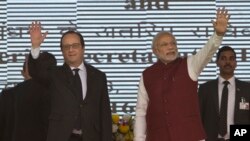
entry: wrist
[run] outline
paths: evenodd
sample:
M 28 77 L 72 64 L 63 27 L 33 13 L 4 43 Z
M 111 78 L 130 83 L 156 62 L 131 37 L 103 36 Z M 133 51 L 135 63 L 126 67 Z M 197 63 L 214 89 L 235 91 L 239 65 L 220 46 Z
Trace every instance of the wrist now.
M 36 45 L 32 44 L 31 46 L 34 50 L 35 49 L 40 47 L 40 45 Z
M 226 34 L 224 33 L 220 33 L 216 32 L 216 35 L 219 36 L 224 36 Z

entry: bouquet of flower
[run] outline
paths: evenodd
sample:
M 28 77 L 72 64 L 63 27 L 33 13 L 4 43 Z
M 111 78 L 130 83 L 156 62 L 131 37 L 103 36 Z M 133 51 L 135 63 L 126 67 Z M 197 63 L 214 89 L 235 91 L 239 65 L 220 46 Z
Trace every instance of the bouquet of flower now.
M 117 114 L 112 114 L 112 129 L 113 137 L 113 141 L 133 141 L 134 136 L 133 133 L 134 120 L 132 116 L 128 114 L 121 116 L 120 116 Z

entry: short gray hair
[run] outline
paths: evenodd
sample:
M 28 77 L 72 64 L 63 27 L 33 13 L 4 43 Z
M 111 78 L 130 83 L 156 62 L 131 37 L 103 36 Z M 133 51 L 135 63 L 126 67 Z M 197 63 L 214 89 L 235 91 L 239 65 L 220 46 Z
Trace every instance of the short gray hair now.
M 159 38 L 165 35 L 167 35 L 172 36 L 175 40 L 175 36 L 171 33 L 166 31 L 161 31 L 157 33 L 154 37 L 152 43 L 152 48 L 157 47 Z

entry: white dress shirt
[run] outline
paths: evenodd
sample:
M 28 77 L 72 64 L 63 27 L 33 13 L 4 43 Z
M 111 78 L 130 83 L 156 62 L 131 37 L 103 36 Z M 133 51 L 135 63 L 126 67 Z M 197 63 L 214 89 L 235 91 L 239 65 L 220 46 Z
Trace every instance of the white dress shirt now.
M 80 70 L 78 72 L 81 80 L 82 86 L 82 95 L 83 99 L 85 99 L 87 90 L 87 75 L 86 68 L 83 62 L 82 62 L 80 66 L 76 67 Z M 33 59 L 37 59 L 39 57 L 40 49 L 41 48 L 31 48 L 31 54 Z M 74 73 L 73 69 L 75 69 L 75 67 L 71 67 L 70 65 L 70 69 L 71 68 L 73 75 Z
M 234 117 L 235 101 L 236 92 L 235 89 L 236 91 L 235 77 L 231 77 L 231 78 L 227 80 L 228 82 L 229 80 L 228 89 L 228 103 L 227 108 L 228 106 L 227 111 L 227 131 L 228 131 L 226 135 L 223 137 L 221 137 L 219 134 L 218 137 L 221 138 L 229 139 L 230 137 L 230 125 L 233 125 L 234 123 Z M 219 106 L 219 110 L 221 106 L 222 92 L 224 86 L 223 82 L 226 80 L 220 76 L 219 75 L 218 82 L 218 94 Z
M 217 36 L 215 32 L 210 38 L 203 48 L 194 55 L 190 56 L 188 56 L 187 61 L 188 73 L 190 77 L 193 81 L 197 81 L 199 76 L 203 69 L 208 63 L 211 59 L 219 47 L 222 41 L 223 37 L 224 36 Z M 134 141 L 145 141 L 146 137 L 146 113 L 148 105 L 149 100 L 147 92 L 145 88 L 143 80 L 143 76 L 142 75 L 139 83 L 139 87 L 137 99 L 136 111 L 135 122 L 134 132 L 135 138 L 134 136 Z

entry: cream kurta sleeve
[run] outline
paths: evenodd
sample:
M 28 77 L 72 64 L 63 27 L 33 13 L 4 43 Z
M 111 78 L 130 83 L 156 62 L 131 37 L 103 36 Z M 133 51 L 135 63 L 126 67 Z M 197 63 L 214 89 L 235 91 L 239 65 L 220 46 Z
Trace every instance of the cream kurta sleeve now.
M 207 42 L 203 48 L 194 55 L 190 56 L 188 56 L 187 61 L 188 68 L 188 72 L 190 77 L 193 81 L 197 81 L 198 79 L 198 77 L 204 68 L 209 62 L 212 58 L 213 56 L 216 52 L 221 44 L 223 37 L 224 36 L 217 36 L 216 33 L 214 33 Z
M 146 117 L 145 119 L 149 98 L 148 100 L 148 95 L 144 85 L 143 78 L 142 76 L 139 83 L 138 97 L 137 98 L 136 112 L 135 121 L 134 132 L 135 138 L 134 136 L 134 141 L 145 141 L 146 137 Z

